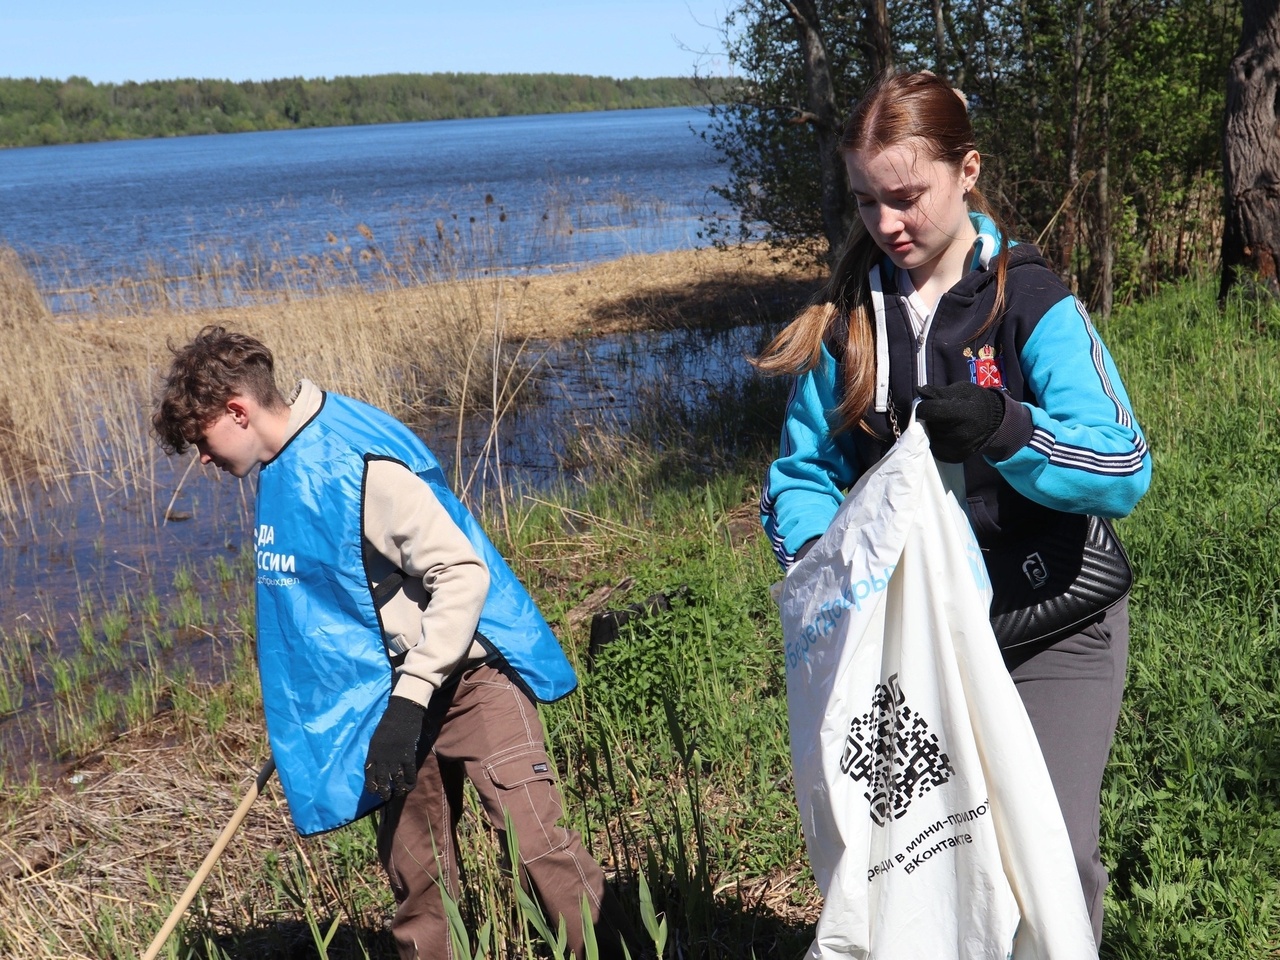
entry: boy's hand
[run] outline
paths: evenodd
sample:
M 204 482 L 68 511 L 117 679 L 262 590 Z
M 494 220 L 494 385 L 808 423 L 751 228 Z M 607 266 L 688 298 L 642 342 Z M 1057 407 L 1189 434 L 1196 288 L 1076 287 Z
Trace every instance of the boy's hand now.
M 389 699 L 388 706 L 371 739 L 365 768 L 365 790 L 376 794 L 385 800 L 407 794 L 415 786 L 417 769 L 416 751 L 423 724 L 425 708 L 413 701 L 393 695 Z

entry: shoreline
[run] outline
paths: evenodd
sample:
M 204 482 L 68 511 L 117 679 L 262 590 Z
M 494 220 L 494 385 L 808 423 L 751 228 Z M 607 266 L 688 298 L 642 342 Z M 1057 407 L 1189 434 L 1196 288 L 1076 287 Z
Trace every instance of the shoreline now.
M 413 316 L 429 322 L 427 311 L 438 304 L 441 292 L 464 291 L 472 298 L 478 289 L 489 295 L 491 310 L 501 318 L 503 339 L 510 341 L 580 338 L 642 330 L 690 328 L 723 329 L 748 323 L 765 311 L 775 316 L 779 307 L 791 302 L 794 310 L 807 301 L 824 277 L 825 268 L 800 266 L 779 258 L 763 242 L 716 248 L 711 246 L 649 254 L 632 254 L 606 261 L 557 265 L 516 274 L 484 274 L 464 279 L 442 279 L 375 291 L 354 284 L 335 285 L 315 294 L 266 296 L 259 302 L 211 308 L 170 309 L 154 308 L 127 313 L 110 310 L 51 314 L 55 322 L 73 324 L 82 329 L 121 332 L 123 328 L 186 325 L 193 331 L 207 323 L 251 323 L 266 315 L 302 315 L 332 300 L 350 301 L 377 315 Z

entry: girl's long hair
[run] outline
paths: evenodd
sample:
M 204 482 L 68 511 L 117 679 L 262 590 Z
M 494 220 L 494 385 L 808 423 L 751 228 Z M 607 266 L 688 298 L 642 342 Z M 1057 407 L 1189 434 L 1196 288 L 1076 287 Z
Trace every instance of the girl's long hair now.
M 843 372 L 841 402 L 831 416 L 833 434 L 861 425 L 866 430 L 865 417 L 873 401 L 875 386 L 874 314 L 870 296 L 869 270 L 883 256 L 858 217 L 842 248 L 830 277 L 808 306 L 764 348 L 753 364 L 766 375 L 800 375 L 819 365 L 824 340 L 836 345 Z M 868 157 L 909 141 L 924 159 L 942 161 L 959 170 L 965 156 L 977 147 L 964 99 L 940 78 L 928 72 L 888 75 L 872 85 L 856 105 L 842 132 L 840 152 L 864 152 Z M 1008 259 L 1001 255 L 996 261 L 996 300 L 981 333 L 989 329 L 1004 311 Z M 996 221 L 988 203 L 975 186 L 968 195 L 969 206 Z

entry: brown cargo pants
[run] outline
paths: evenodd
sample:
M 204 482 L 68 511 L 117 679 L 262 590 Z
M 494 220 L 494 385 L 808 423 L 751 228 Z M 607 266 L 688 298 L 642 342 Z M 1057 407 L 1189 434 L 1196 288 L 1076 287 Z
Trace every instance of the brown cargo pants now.
M 383 808 L 378 819 L 378 850 L 399 906 L 390 927 L 403 960 L 455 957 L 439 885 L 456 901 L 459 895 L 456 827 L 463 808 L 463 781 L 468 777 L 476 789 L 487 818 L 505 842 L 505 820 L 509 814 L 517 839 L 522 876 L 539 899 L 553 931 L 563 916 L 574 956 L 584 956 L 581 899 L 587 897 L 602 958 L 622 956 L 618 926 L 626 924 L 595 860 L 587 853 L 577 833 L 558 826 L 563 806 L 554 768 L 547 756 L 543 728 L 534 704 L 506 673 L 506 665 L 483 664 L 464 671 L 456 684 L 435 693 L 424 719 L 424 742 L 432 746 L 420 766 L 414 789 Z

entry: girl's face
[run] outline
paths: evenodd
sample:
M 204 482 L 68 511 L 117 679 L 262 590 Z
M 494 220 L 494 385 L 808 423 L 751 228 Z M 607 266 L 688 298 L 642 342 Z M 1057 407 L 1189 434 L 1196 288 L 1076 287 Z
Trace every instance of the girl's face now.
M 976 235 L 969 220 L 965 195 L 975 184 L 980 168 L 980 156 L 971 150 L 958 169 L 941 160 L 926 160 L 909 140 L 872 155 L 857 150 L 846 154 L 846 168 L 861 218 L 875 244 L 901 269 L 907 269 L 917 286 L 932 275 L 941 262 L 951 267 L 958 262 L 960 273 Z

